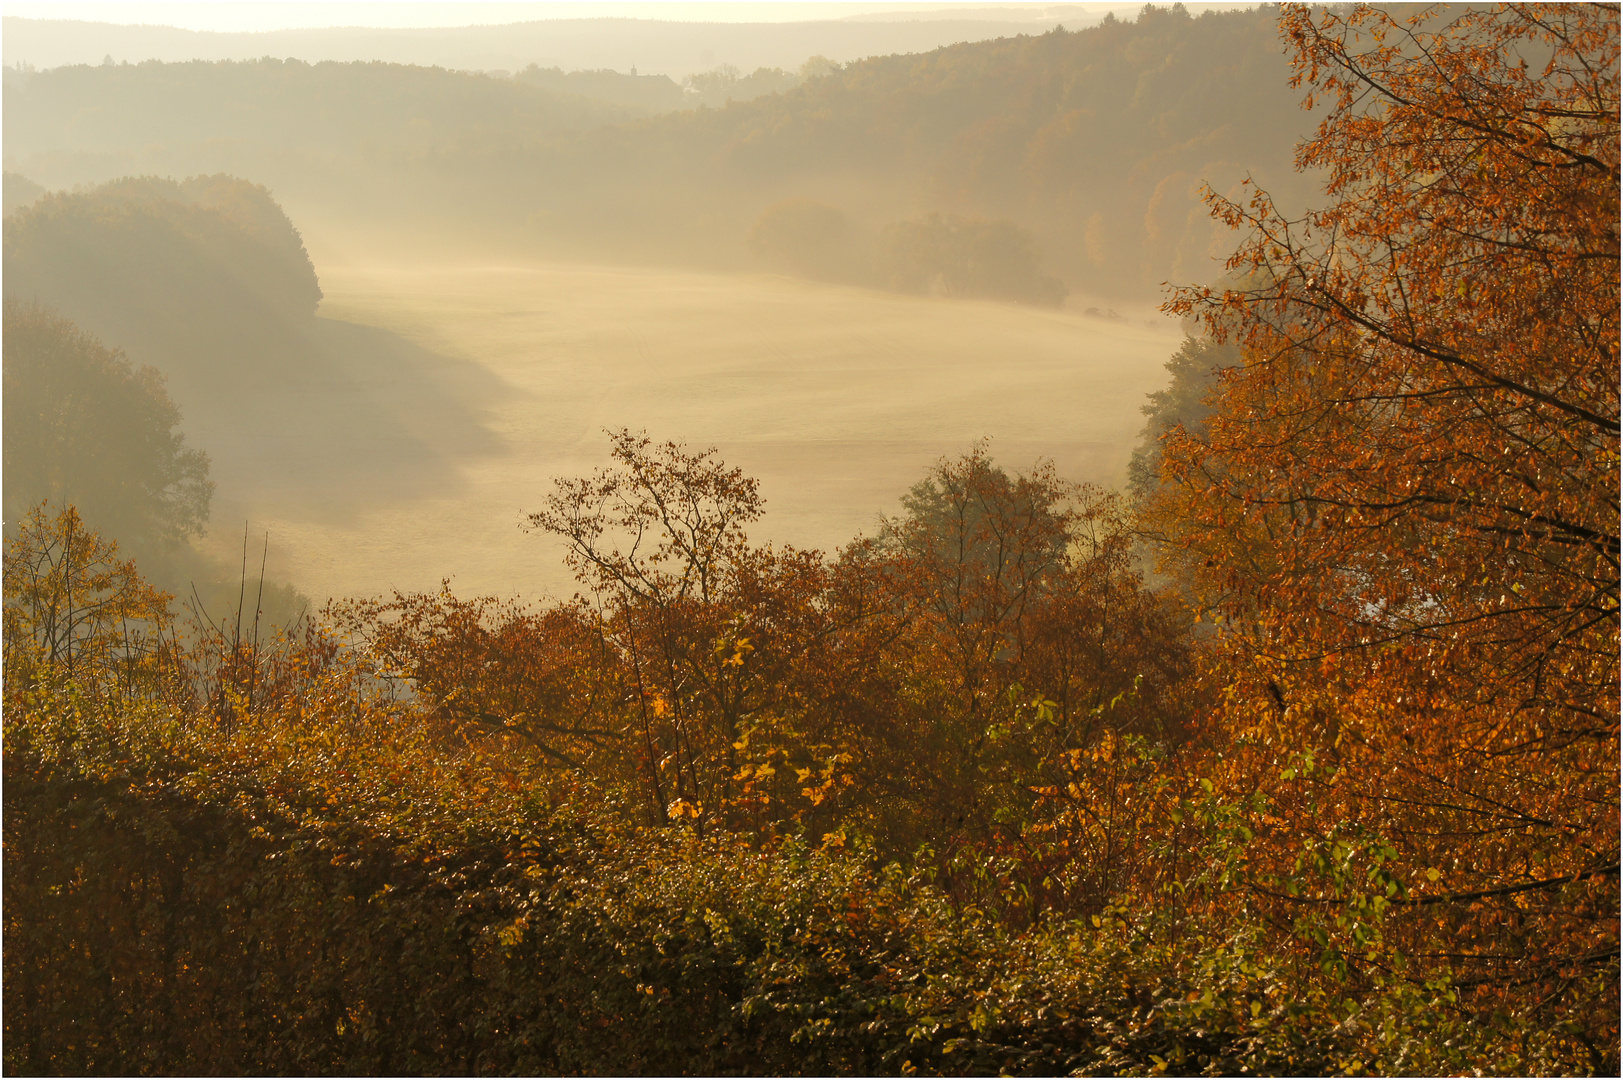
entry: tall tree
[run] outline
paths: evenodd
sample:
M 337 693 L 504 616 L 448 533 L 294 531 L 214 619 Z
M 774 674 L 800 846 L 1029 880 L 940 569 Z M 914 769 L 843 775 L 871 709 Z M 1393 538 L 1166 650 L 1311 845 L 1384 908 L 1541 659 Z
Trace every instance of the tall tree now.
M 1202 316 L 1211 335 L 1240 344 L 1243 363 L 1223 373 L 1216 411 L 1202 433 L 1181 428 L 1168 438 L 1160 512 L 1177 523 L 1181 554 L 1254 667 L 1250 708 L 1235 719 L 1254 734 L 1335 755 L 1343 814 L 1399 839 L 1403 858 L 1459 929 L 1440 953 L 1479 991 L 1541 985 L 1562 1004 L 1611 964 L 1610 1036 L 1615 1041 L 1618 696 L 1619 304 L 1618 10 L 1606 6 L 1505 5 L 1492 9 L 1425 8 L 1403 17 L 1378 9 L 1284 9 L 1280 26 L 1295 50 L 1296 83 L 1332 105 L 1316 136 L 1299 148 L 1298 165 L 1326 171 L 1328 206 L 1300 220 L 1286 220 L 1260 191 L 1245 206 L 1210 195 L 1216 216 L 1251 232 L 1229 265 L 1260 284 L 1244 289 L 1182 289 L 1169 309 Z
M 674 442 L 659 443 L 625 429 L 611 435 L 614 465 L 589 478 L 560 479 L 544 510 L 529 515 L 529 527 L 559 536 L 568 544 L 566 560 L 598 602 L 600 629 L 611 651 L 622 658 L 624 689 L 633 706 L 621 740 L 631 751 L 654 819 L 697 817 L 701 823 L 736 816 L 738 800 L 777 769 L 768 762 L 764 772 L 750 761 L 797 710 L 786 687 L 788 670 L 804 658 L 824 619 L 813 603 L 827 575 L 819 553 L 751 546 L 744 527 L 759 518 L 763 504 L 756 481 L 722 462 L 713 449 L 695 453 Z

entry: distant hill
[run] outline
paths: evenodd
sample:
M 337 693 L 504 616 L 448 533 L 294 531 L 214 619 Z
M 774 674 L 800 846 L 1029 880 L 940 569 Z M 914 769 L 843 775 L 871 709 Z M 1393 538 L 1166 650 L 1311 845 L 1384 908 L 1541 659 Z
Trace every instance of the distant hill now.
M 279 382 L 308 382 L 324 366 L 306 342 L 321 290 L 297 231 L 264 188 L 222 174 L 183 181 L 133 177 L 77 193 L 40 193 L 23 178 L 6 174 L 7 202 L 23 202 L 5 216 L 3 261 L 7 303 L 5 460 L 8 527 L 40 497 L 74 502 L 91 525 L 117 539 L 158 585 L 186 598 L 196 594 L 215 615 L 238 599 L 238 569 L 213 562 L 183 540 L 205 530 L 209 516 L 209 449 L 245 432 L 282 423 L 286 415 L 272 405 Z M 264 606 L 273 623 L 294 618 L 303 601 L 289 587 L 271 585 Z
M 293 151 L 296 164 L 307 164 L 322 156 L 417 151 L 474 142 L 521 146 L 561 129 L 592 128 L 638 116 L 646 112 L 519 80 L 386 63 L 306 62 L 265 58 L 250 61 L 163 63 L 65 67 L 43 72 L 6 71 L 4 110 L 7 161 L 72 154 L 112 158 L 157 146 L 172 154 L 212 151 L 217 154 Z
M 192 31 L 173 27 L 5 17 L 0 22 L 5 64 L 50 68 L 73 64 L 97 64 L 110 55 L 114 62 L 224 60 L 295 57 L 307 62 L 365 60 L 480 71 L 559 67 L 565 70 L 639 70 L 681 79 L 729 63 L 747 72 L 762 66 L 796 70 L 807 57 L 820 54 L 842 63 L 876 55 L 922 52 L 956 42 L 986 40 L 1054 27 L 1058 21 L 1074 28 L 1095 22 L 1106 13 L 1098 5 L 1072 5 L 1013 9 L 950 9 L 789 23 L 701 22 L 621 18 L 550 19 L 506 24 L 420 29 L 350 27 L 229 33 Z M 1122 4 L 1117 15 L 1137 10 L 1137 4 Z
M 1306 205 L 1315 184 L 1292 170 L 1294 145 L 1315 123 L 1298 105 L 1271 11 L 1189 14 L 1176 5 L 1075 32 L 1053 31 L 826 66 L 792 89 L 726 105 L 627 120 L 638 108 L 563 91 L 599 83 L 629 95 L 636 84 L 537 69 L 509 79 L 387 64 L 208 63 L 81 67 L 30 73 L 8 69 L 5 108 L 8 166 L 54 188 L 140 172 L 180 175 L 228 170 L 266 184 L 311 227 L 368 232 L 393 244 L 414 236 L 427 252 L 465 249 L 744 268 L 754 266 L 748 240 L 767 210 L 789 199 L 813 200 L 843 214 L 864 244 L 930 212 L 1004 223 L 1032 235 L 1042 267 L 1074 291 L 1142 300 L 1157 298 L 1162 282 L 1213 279 L 1233 238 L 1211 224 L 1198 195 L 1202 180 L 1231 195 L 1251 175 L 1288 208 Z
M 875 231 L 903 217 L 934 210 L 1009 219 L 1035 233 L 1051 265 L 1074 288 L 1108 294 L 1153 295 L 1162 281 L 1212 279 L 1233 238 L 1211 223 L 1198 193 L 1202 181 L 1233 195 L 1248 175 L 1267 187 L 1285 208 L 1308 203 L 1316 182 L 1293 171 L 1294 146 L 1316 123 L 1299 105 L 1271 12 L 1208 13 L 1196 19 L 1178 10 L 1147 8 L 1133 24 L 1112 20 L 1096 28 L 952 46 L 921 55 L 872 58 L 779 95 L 559 139 L 537 152 L 535 172 L 564 180 L 534 189 L 531 221 L 554 235 L 614 237 L 681 250 L 729 249 L 762 211 L 784 197 L 810 198 L 834 206 Z M 571 184 L 562 178 L 588 166 L 593 184 Z
M 641 75 L 634 73 L 621 73 L 610 69 L 565 71 L 556 66 L 546 68 L 533 64 L 516 73 L 514 80 L 521 83 L 541 87 L 554 92 L 614 103 L 647 114 L 670 111 L 698 104 L 685 94 L 683 86 L 666 75 Z

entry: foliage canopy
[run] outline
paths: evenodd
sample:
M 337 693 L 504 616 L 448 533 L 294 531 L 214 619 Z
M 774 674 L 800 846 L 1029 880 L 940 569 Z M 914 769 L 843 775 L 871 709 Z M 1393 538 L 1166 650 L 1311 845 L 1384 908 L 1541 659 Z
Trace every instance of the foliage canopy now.
M 1201 316 L 1211 335 L 1237 343 L 1242 362 L 1222 372 L 1205 427 L 1168 433 L 1156 520 L 1177 542 L 1170 561 L 1222 623 L 1249 707 L 1234 709 L 1230 724 L 1263 745 L 1309 745 L 1338 763 L 1346 815 L 1391 835 L 1409 866 L 1477 904 L 1454 923 L 1449 954 L 1484 1003 L 1535 984 L 1560 1001 L 1559 987 L 1615 965 L 1619 718 L 1618 497 L 1618 10 L 1605 6 L 1509 5 L 1494 9 L 1284 11 L 1280 27 L 1296 51 L 1297 80 L 1330 102 L 1330 112 L 1298 161 L 1326 171 L 1329 205 L 1299 221 L 1286 220 L 1260 191 L 1246 205 L 1211 196 L 1216 215 L 1251 230 L 1229 267 L 1257 283 L 1249 288 L 1181 290 L 1169 310 Z M 1571 1007 L 1615 1010 L 1615 996 Z

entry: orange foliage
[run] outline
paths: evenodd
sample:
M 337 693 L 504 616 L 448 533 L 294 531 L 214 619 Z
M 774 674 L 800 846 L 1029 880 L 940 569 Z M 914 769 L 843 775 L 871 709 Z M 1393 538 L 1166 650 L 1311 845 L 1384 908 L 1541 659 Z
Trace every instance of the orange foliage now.
M 170 597 L 142 581 L 132 561 L 119 559 L 117 544 L 84 527 L 77 510 L 70 506 L 51 514 L 44 503 L 32 508 L 21 523 L 16 538 L 7 540 L 4 556 L 4 645 L 7 682 L 30 684 L 53 669 L 107 690 L 128 688 L 140 673 L 151 671 L 164 650 Z
M 1275 854 L 1287 869 L 1303 839 L 1350 822 L 1395 842 L 1394 867 L 1415 890 L 1405 931 L 1417 953 L 1476 991 L 1478 1005 L 1541 999 L 1615 1041 L 1618 844 L 1618 10 L 1605 6 L 1507 5 L 1493 11 L 1424 9 L 1405 19 L 1365 6 L 1347 15 L 1289 7 L 1280 21 L 1296 52 L 1297 81 L 1333 107 L 1298 162 L 1327 171 L 1330 206 L 1299 221 L 1284 221 L 1260 191 L 1245 207 L 1210 195 L 1215 215 L 1252 231 L 1229 265 L 1257 286 L 1241 290 L 1182 289 L 1168 307 L 1244 347 L 1243 365 L 1225 372 L 1206 433 L 1173 432 L 1156 513 L 1182 545 L 1172 559 L 1222 624 L 1232 662 L 1225 725 L 1240 742 L 1225 764 L 1235 783 L 1272 785 L 1282 749 L 1308 750 L 1326 767 L 1282 820 Z
M 1012 478 L 979 450 L 937 466 L 876 538 L 855 542 L 834 561 L 817 552 L 752 544 L 744 530 L 761 512 L 755 483 L 714 456 L 622 431 L 612 436 L 613 465 L 591 478 L 564 481 L 532 524 L 565 537 L 587 596 L 537 611 L 512 602 L 440 594 L 345 602 L 328 612 L 336 629 L 362 648 L 376 677 L 409 683 L 420 703 L 542 784 L 587 783 L 647 824 L 745 831 L 763 839 L 798 829 L 814 835 L 870 834 L 888 856 L 911 855 L 924 844 L 958 896 L 1026 910 L 1100 908 L 1147 853 L 1131 843 L 1127 818 L 1075 808 L 1120 762 L 1180 740 L 1188 704 L 1181 686 L 1189 666 L 1184 616 L 1143 589 L 1129 562 L 1128 534 L 1115 497 L 1062 483 L 1047 466 Z M 1135 739 L 1120 758 L 1094 746 L 1119 734 Z M 974 868 L 998 860 L 991 877 Z

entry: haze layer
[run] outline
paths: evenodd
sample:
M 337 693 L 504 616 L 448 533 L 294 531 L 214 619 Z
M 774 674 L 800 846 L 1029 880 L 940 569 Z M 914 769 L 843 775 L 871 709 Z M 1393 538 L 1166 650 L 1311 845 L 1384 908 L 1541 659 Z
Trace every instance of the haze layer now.
M 432 379 L 365 366 L 365 355 L 351 354 L 352 378 L 334 381 L 331 414 L 473 408 L 488 438 L 469 439 L 464 426 L 422 427 L 427 461 L 454 462 L 454 478 L 426 472 L 414 492 L 409 463 L 379 476 L 351 470 L 341 485 L 322 480 L 323 464 L 304 455 L 296 431 L 216 439 L 198 417 L 189 424 L 213 451 L 220 496 L 215 522 L 235 521 L 252 508 L 255 532 L 269 528 L 287 576 L 312 596 L 433 588 L 448 574 L 459 593 L 567 592 L 574 588 L 549 540 L 520 530 L 523 513 L 540 509 L 555 477 L 586 475 L 606 461 L 605 428 L 646 429 L 652 437 L 719 447 L 725 459 L 761 479 L 769 513 L 757 530 L 763 539 L 832 549 L 873 526 L 934 460 L 989 436 L 995 457 L 1017 467 L 1051 456 L 1064 476 L 1102 484 L 1120 484 L 1145 394 L 1166 381 L 1162 363 L 1178 338 L 1170 324 L 1122 321 L 999 303 L 898 296 L 767 276 L 747 277 L 558 264 L 481 267 L 324 266 L 321 318 L 336 333 L 362 325 L 388 330 L 429 354 L 464 363 L 439 364 Z M 210 541 L 223 552 L 239 541 L 217 526 Z

